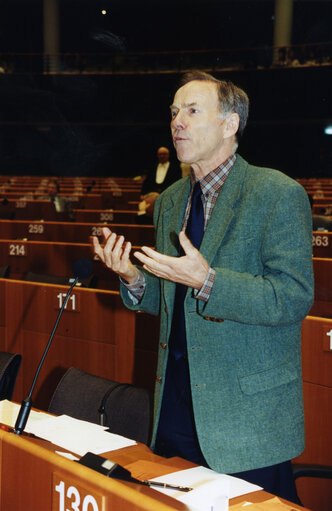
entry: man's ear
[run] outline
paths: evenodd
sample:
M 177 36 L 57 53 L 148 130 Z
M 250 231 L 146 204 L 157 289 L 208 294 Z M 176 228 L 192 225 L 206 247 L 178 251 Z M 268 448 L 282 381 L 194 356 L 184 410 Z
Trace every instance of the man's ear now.
M 239 127 L 239 115 L 235 112 L 231 114 L 225 119 L 224 138 L 226 138 L 230 137 L 235 136 L 237 132 Z

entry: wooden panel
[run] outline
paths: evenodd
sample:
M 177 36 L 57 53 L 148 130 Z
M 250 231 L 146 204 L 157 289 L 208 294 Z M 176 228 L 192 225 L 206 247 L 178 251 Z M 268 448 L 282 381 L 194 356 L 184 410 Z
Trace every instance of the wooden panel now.
M 331 465 L 332 453 L 332 388 L 304 382 L 305 431 L 306 433 L 306 444 L 305 451 L 300 457 L 296 458 L 295 462 Z M 301 478 L 297 483 L 298 492 L 303 505 L 315 511 L 330 511 L 332 499 L 332 486 L 331 481 L 320 480 L 320 481 L 310 478 Z
M 109 223 L 113 222 L 119 224 L 136 224 L 137 216 L 137 212 L 134 210 L 85 210 L 75 209 L 74 213 L 76 221 L 78 222 L 101 223 L 105 222 Z
M 297 492 L 304 506 L 312 511 L 331 511 L 332 493 L 332 489 L 331 480 L 327 480 L 314 478 L 301 478 L 296 481 Z
M 95 341 L 91 339 L 81 339 L 77 337 L 64 337 L 56 334 L 50 349 L 39 375 L 33 395 L 33 404 L 41 409 L 47 410 L 52 396 L 59 380 L 69 367 L 74 367 L 102 377 L 124 382 L 132 381 L 132 368 L 130 362 L 130 355 L 128 351 L 128 364 L 124 366 L 119 355 L 119 351 L 115 345 Z M 23 335 L 23 351 L 24 363 L 22 367 L 23 390 L 27 396 L 29 392 L 35 373 L 49 338 L 49 334 L 41 334 L 27 331 Z
M 13 511 L 22 510 L 27 511 L 61 509 L 58 503 L 58 499 L 54 499 L 54 481 L 64 480 L 66 489 L 70 486 L 79 489 L 87 490 L 92 495 L 101 495 L 104 499 L 103 508 L 97 511 L 169 511 L 176 509 L 184 511 L 187 507 L 180 502 L 145 486 L 119 481 L 105 476 L 82 465 L 69 460 L 55 453 L 56 447 L 48 442 L 24 436 L 20 437 L 0 430 L 0 444 L 2 471 L 1 477 L 0 508 L 6 511 Z M 103 454 L 103 456 L 131 470 L 133 477 L 142 478 L 142 471 L 150 479 L 180 470 L 194 467 L 195 465 L 180 458 L 172 458 L 166 459 L 153 454 L 146 446 L 138 445 Z M 230 509 L 236 504 L 243 503 L 249 501 L 255 503 L 269 500 L 273 496 L 263 491 L 253 492 L 230 500 Z M 288 503 L 292 510 L 305 510 L 294 504 Z M 134 462 L 139 462 L 136 470 Z
M 29 439 L 8 433 L 0 432 L 2 469 L 0 503 L 1 509 L 5 511 L 16 511 L 21 510 L 28 511 L 61 509 L 57 499 L 55 507 L 53 507 L 55 489 L 53 485 L 55 473 L 66 483 L 66 490 L 70 485 L 77 489 L 86 488 L 92 495 L 97 494 L 103 496 L 105 506 L 97 511 L 120 511 L 124 510 L 137 511 L 171 511 L 172 509 L 185 510 L 186 506 L 179 502 L 149 488 L 108 478 L 99 473 L 56 454 L 47 448 L 48 443 L 40 441 L 38 445 Z M 159 457 L 154 457 L 157 464 Z M 82 504 L 75 509 L 82 509 Z M 89 504 L 88 508 L 93 509 Z
M 115 290 L 119 290 L 119 280 L 117 275 L 111 271 L 100 261 L 93 257 L 91 246 L 87 243 L 83 244 L 73 243 L 25 241 L 20 241 L 0 240 L 0 265 L 10 265 L 10 278 L 15 279 L 23 279 L 25 275 L 28 271 L 39 274 L 62 276 L 68 278 L 73 276 L 74 264 L 78 259 L 85 258 L 90 259 L 92 263 L 92 272 L 98 279 L 96 287 L 100 289 Z M 134 250 L 140 247 L 133 247 Z
M 5 305 L 5 301 L 4 303 L 5 297 L 5 281 L 1 279 L 0 280 L 0 305 L 0 326 L 5 326 L 6 322 Z
M 302 354 L 303 376 L 304 381 L 321 385 L 332 387 L 332 319 L 326 319 L 307 316 L 303 322 L 302 327 Z
M 19 220 L 0 220 L 0 238 L 10 240 L 20 240 L 25 239 L 39 241 L 49 241 L 85 243 L 89 242 L 90 236 L 94 235 L 101 236 L 101 227 L 107 225 L 70 222 L 34 222 Z M 154 227 L 147 225 L 119 224 L 107 224 L 108 227 L 119 235 L 124 235 L 126 239 L 130 241 L 135 245 L 140 245 L 145 244 L 154 245 Z
M 302 327 L 302 338 L 303 386 L 306 442 L 304 453 L 295 460 L 295 462 L 327 465 L 331 465 L 332 455 L 332 349 L 331 341 L 332 337 L 332 320 L 308 316 L 304 321 Z M 330 511 L 330 505 L 332 501 L 332 488 L 331 481 L 319 480 L 311 478 L 302 478 L 297 481 L 298 493 L 303 504 L 314 511 Z
M 124 307 L 118 292 L 104 291 L 76 288 L 70 299 L 59 323 L 58 328 L 33 395 L 34 403 L 41 408 L 46 408 L 56 384 L 67 368 L 74 366 L 93 374 L 122 382 L 133 383 L 151 390 L 154 388 L 158 337 L 158 318 L 133 312 Z M 56 320 L 63 296 L 67 292 L 68 287 L 0 279 L 0 283 L 6 302 L 6 311 L 0 344 L 0 350 L 16 352 L 23 354 L 23 359 L 13 398 L 20 402 L 27 396 L 36 370 Z
M 314 303 L 309 315 L 314 316 L 327 317 L 332 318 L 332 259 L 328 258 L 313 258 L 314 279 L 315 289 Z
M 121 190 L 117 190 L 102 192 L 102 205 L 100 209 L 104 208 L 105 209 L 127 209 L 128 202 L 133 201 L 139 201 L 141 191 L 137 190 L 123 190 L 119 189 Z M 86 209 L 94 209 L 94 208 L 86 206 Z
M 310 463 L 326 465 L 331 465 L 332 453 L 332 438 L 331 434 L 332 422 L 332 388 L 317 385 L 310 383 L 304 382 L 305 427 L 306 437 L 306 446 L 303 454 L 296 460 L 302 463 Z
M 313 253 L 314 257 L 328 258 L 332 257 L 332 232 L 313 231 Z

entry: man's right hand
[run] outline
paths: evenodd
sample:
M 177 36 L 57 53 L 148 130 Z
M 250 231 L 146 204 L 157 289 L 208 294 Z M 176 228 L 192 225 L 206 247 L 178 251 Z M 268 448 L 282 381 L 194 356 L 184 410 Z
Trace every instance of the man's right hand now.
M 125 241 L 124 236 L 118 236 L 108 228 L 104 227 L 102 230 L 105 241 L 103 245 L 100 244 L 98 238 L 95 236 L 92 237 L 93 248 L 94 252 L 107 267 L 116 273 L 122 278 L 131 284 L 137 281 L 139 273 L 136 267 L 131 263 L 130 258 L 131 243 Z

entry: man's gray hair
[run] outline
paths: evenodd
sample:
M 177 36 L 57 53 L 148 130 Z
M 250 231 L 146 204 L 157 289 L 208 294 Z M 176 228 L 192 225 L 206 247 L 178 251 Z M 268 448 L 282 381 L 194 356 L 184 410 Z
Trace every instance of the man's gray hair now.
M 198 70 L 194 70 L 183 75 L 180 83 L 180 87 L 192 81 L 209 81 L 216 84 L 218 96 L 220 104 L 221 113 L 224 119 L 230 114 L 236 112 L 239 116 L 239 127 L 237 133 L 237 138 L 241 137 L 245 128 L 247 122 L 249 110 L 249 99 L 245 91 L 234 84 L 230 81 L 219 80 L 207 73 Z

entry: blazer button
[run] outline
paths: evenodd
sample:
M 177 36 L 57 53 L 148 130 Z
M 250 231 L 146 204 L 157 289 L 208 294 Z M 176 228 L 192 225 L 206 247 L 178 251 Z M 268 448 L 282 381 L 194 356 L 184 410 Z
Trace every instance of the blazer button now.
M 162 381 L 162 377 L 158 376 L 156 376 L 156 381 L 159 383 L 163 382 Z
M 166 343 L 161 342 L 160 345 L 162 349 L 166 349 L 167 345 Z
M 168 310 L 167 306 L 165 306 L 165 310 L 164 308 L 166 314 L 168 314 Z

